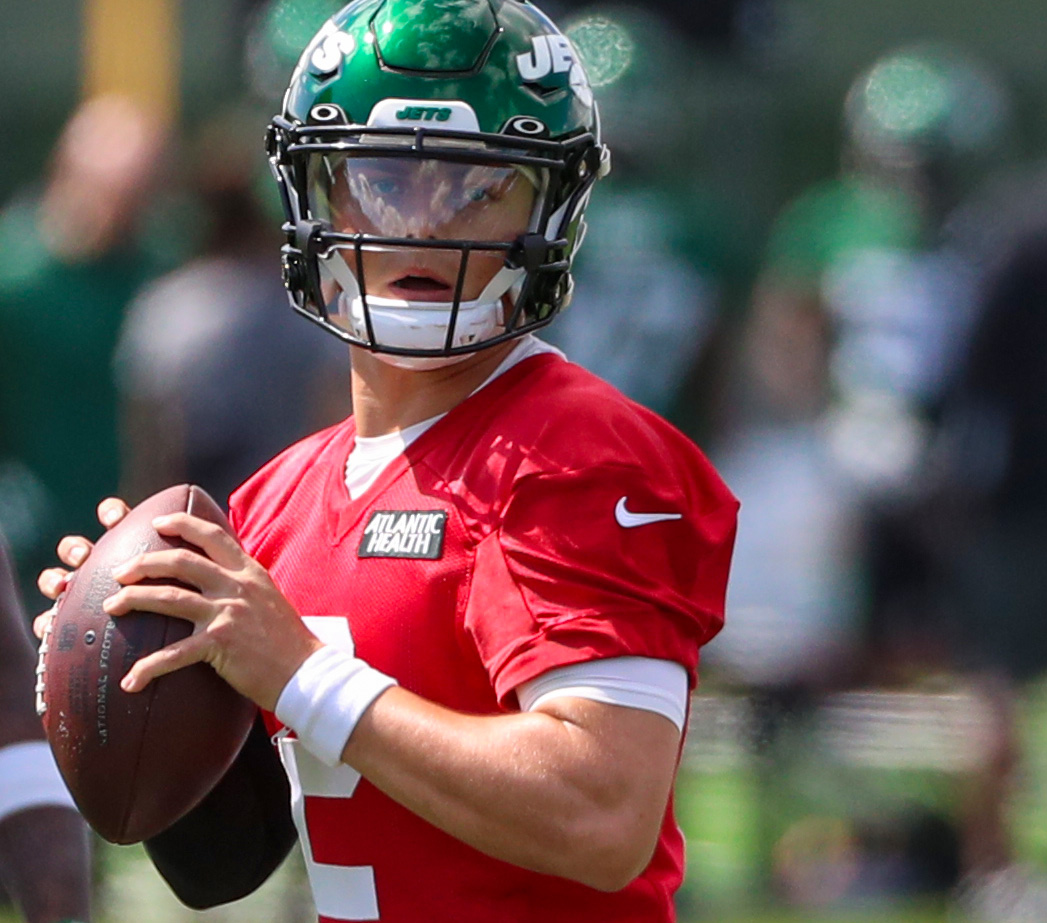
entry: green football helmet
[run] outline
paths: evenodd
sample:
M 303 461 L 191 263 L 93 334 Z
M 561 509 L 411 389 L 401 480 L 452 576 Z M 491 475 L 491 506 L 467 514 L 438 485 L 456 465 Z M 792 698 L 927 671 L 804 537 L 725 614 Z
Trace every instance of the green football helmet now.
M 588 81 L 572 45 L 542 12 L 525 0 L 356 0 L 328 21 L 304 51 L 268 136 L 268 154 L 285 209 L 284 279 L 293 308 L 342 339 L 408 367 L 434 367 L 543 326 L 570 300 L 572 261 L 584 235 L 583 215 L 593 183 L 609 169 L 609 153 L 600 140 L 598 113 Z

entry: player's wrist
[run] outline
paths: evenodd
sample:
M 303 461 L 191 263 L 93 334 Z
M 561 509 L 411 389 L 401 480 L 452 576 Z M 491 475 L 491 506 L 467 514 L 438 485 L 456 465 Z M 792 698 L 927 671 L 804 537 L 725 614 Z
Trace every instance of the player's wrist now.
M 395 684 L 396 680 L 371 667 L 364 661 L 329 645 L 324 645 L 305 660 L 281 691 L 274 710 L 276 717 L 295 732 L 301 743 L 321 761 L 332 766 L 339 762 L 345 745 L 362 716 L 379 695 Z

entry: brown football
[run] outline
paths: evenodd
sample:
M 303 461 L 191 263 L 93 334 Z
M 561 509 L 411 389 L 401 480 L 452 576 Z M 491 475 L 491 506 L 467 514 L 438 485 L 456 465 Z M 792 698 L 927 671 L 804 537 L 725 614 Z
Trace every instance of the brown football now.
M 65 782 L 84 817 L 101 836 L 114 843 L 127 844 L 147 839 L 166 829 L 202 800 L 232 764 L 252 725 L 257 708 L 219 677 L 209 665 L 199 663 L 158 678 L 139 693 L 125 693 L 118 684 L 135 660 L 189 635 L 193 626 L 187 621 L 149 612 L 135 612 L 112 619 L 102 610 L 102 602 L 119 588 L 111 574 L 114 567 L 143 552 L 175 547 L 180 543 L 159 535 L 150 524 L 155 516 L 182 510 L 232 530 L 223 512 L 208 494 L 195 485 L 178 485 L 148 497 L 100 539 L 61 597 L 51 627 L 41 644 L 38 671 L 37 704 L 52 751 Z

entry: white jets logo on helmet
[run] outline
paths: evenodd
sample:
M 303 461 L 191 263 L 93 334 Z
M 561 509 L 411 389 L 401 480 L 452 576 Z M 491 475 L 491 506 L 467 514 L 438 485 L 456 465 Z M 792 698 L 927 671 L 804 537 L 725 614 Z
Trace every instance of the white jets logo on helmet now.
M 569 42 L 564 36 L 554 35 L 540 35 L 532 38 L 532 52 L 517 55 L 517 64 L 521 77 L 528 82 L 538 81 L 552 73 L 565 73 L 571 69 L 575 61 L 573 50 Z
M 587 106 L 591 106 L 593 102 L 593 94 L 587 78 L 569 39 L 561 35 L 540 35 L 532 37 L 532 48 L 530 52 L 517 55 L 517 65 L 521 78 L 528 83 L 539 82 L 551 74 L 568 73 L 568 83 L 582 103 Z

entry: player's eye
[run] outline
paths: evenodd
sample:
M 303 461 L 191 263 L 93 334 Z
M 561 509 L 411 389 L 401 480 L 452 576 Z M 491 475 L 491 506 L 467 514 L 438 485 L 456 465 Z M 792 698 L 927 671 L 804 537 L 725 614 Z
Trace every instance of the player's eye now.
M 463 198 L 470 204 L 480 203 L 497 202 L 503 199 L 512 181 L 510 177 L 506 179 L 493 179 L 488 181 L 467 186 L 463 191 Z
M 377 194 L 384 197 L 394 196 L 400 192 L 400 183 L 397 179 L 390 177 L 379 177 L 371 180 L 370 185 L 372 190 Z

